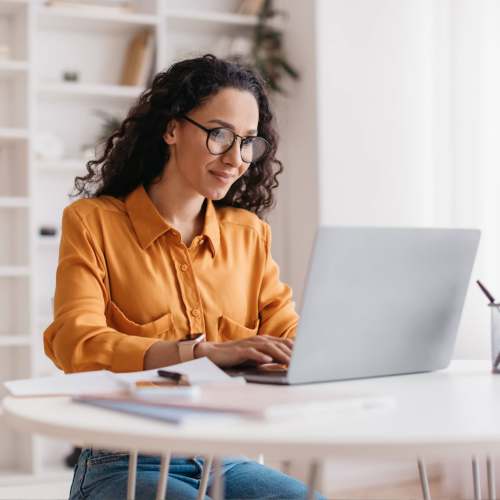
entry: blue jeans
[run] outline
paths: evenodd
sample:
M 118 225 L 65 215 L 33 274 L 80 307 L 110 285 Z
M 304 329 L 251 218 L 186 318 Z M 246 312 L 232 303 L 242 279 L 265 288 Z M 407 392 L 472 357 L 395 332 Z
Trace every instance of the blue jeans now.
M 301 482 L 280 472 L 242 457 L 236 457 L 222 461 L 225 499 L 284 499 L 289 500 L 307 498 L 307 487 Z M 75 469 L 69 500 L 121 500 L 126 499 L 128 472 L 128 453 L 120 453 L 86 448 L 82 451 Z M 170 500 L 196 500 L 199 487 L 204 459 L 197 457 L 196 459 L 172 457 L 169 468 L 166 498 Z M 139 455 L 137 466 L 136 491 L 136 500 L 154 500 L 156 493 L 160 470 L 160 456 Z M 208 484 L 208 492 L 213 481 L 213 475 L 211 472 Z M 316 499 L 324 499 L 318 493 Z M 211 500 L 207 495 L 206 500 Z

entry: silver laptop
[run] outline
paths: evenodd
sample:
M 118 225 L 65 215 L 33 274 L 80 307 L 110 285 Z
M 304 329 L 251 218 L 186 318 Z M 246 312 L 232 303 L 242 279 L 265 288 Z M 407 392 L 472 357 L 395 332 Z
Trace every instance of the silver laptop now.
M 263 373 L 257 369 L 231 370 L 232 375 L 242 375 L 250 382 L 282 384 L 299 384 L 422 372 L 445 368 L 450 361 L 480 236 L 480 230 L 461 229 L 352 227 L 322 227 L 318 229 L 310 262 L 301 315 L 291 360 L 287 371 Z

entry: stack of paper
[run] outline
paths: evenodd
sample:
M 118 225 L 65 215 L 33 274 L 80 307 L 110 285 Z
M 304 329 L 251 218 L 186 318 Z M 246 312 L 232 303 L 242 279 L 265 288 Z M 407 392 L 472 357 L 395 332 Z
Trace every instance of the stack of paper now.
M 144 371 L 124 373 L 115 373 L 104 370 L 59 375 L 37 378 L 10 381 L 3 383 L 11 395 L 23 397 L 42 396 L 69 396 L 106 394 L 112 392 L 122 393 L 134 383 L 139 380 L 164 380 L 156 374 L 158 369 Z M 187 376 L 192 385 L 220 382 L 241 383 L 242 379 L 234 379 L 230 377 L 207 358 L 200 358 L 184 363 L 166 367 L 164 369 L 181 373 Z

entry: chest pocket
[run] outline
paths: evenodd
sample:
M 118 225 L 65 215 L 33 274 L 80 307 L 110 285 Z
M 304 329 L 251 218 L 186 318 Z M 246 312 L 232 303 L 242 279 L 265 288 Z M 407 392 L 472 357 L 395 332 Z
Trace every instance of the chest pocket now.
M 172 319 L 172 314 L 169 312 L 150 322 L 142 324 L 137 323 L 129 319 L 113 301 L 109 301 L 106 310 L 106 318 L 108 326 L 117 330 L 120 332 L 132 335 L 155 338 L 162 338 L 175 335 L 175 331 Z
M 222 340 L 238 340 L 251 337 L 257 335 L 260 323 L 259 319 L 256 320 L 251 328 L 246 327 L 223 315 L 219 317 L 218 322 L 218 333 Z

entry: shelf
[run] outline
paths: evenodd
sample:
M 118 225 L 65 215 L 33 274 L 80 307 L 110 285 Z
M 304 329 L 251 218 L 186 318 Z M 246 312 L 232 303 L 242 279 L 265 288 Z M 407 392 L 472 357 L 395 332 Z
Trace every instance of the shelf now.
M 27 346 L 31 345 L 31 337 L 28 335 L 4 335 L 0 334 L 0 347 L 21 346 Z
M 0 60 L 0 77 L 4 73 L 14 73 L 12 74 L 18 73 L 22 73 L 27 71 L 29 67 L 29 63 L 25 61 L 9 60 L 3 61 L 5 60 Z
M 158 18 L 154 15 L 138 13 L 129 13 L 113 12 L 106 9 L 101 10 L 89 8 L 84 9 L 57 7 L 44 7 L 39 10 L 38 18 L 40 27 L 44 29 L 66 29 L 74 31 L 76 29 L 104 31 L 130 30 L 130 28 L 153 27 L 157 24 Z
M 27 266 L 0 266 L 0 278 L 17 277 L 24 277 L 30 275 L 30 268 Z
M 88 160 L 84 158 L 78 159 L 69 159 L 53 160 L 39 160 L 35 161 L 35 169 L 42 171 L 52 171 L 63 172 L 71 174 L 79 173 L 80 172 L 85 173 L 86 171 L 85 167 Z
M 45 327 L 52 323 L 53 319 L 52 315 L 46 314 L 38 314 L 36 318 L 36 323 L 37 327 L 40 326 Z
M 51 248 L 58 249 L 59 247 L 60 240 L 58 235 L 54 236 L 39 236 L 41 235 L 37 236 L 37 246 L 41 248 Z
M 217 12 L 200 12 L 189 10 L 167 10 L 165 14 L 167 21 L 171 20 L 176 21 L 181 21 L 185 23 L 192 21 L 197 23 L 202 22 L 216 24 L 220 24 L 238 26 L 255 26 L 258 22 L 258 17 L 233 13 Z
M 26 208 L 30 206 L 30 199 L 26 197 L 10 197 L 0 196 L 0 208 Z
M 30 0 L 0 0 L 0 16 L 7 15 L 11 15 L 17 13 L 22 9 L 26 8 Z
M 0 128 L 0 141 L 5 140 L 24 140 L 28 138 L 28 130 L 23 128 Z
M 17 468 L 0 468 L 0 486 L 10 486 L 18 484 L 25 484 L 33 480 L 33 474 L 21 470 Z M 0 416 L 4 415 L 3 408 L 0 407 Z
M 136 99 L 145 88 L 133 86 L 107 85 L 74 83 L 62 83 L 42 83 L 38 84 L 38 91 L 40 95 L 46 95 L 59 97 L 64 96 L 99 98 L 126 99 Z
M 67 490 L 68 492 L 73 475 L 73 470 L 62 465 L 52 465 L 42 466 L 40 473 L 23 472 L 18 469 L 6 469 L 2 468 L 0 471 L 0 486 L 6 486 L 13 487 L 22 485 L 26 489 L 34 488 L 37 483 L 43 483 L 46 487 L 48 482 L 63 480 L 68 481 Z M 28 494 L 26 497 L 15 496 L 15 498 L 50 498 L 46 496 L 41 497 Z M 3 411 L 0 406 L 0 417 Z M 57 498 L 62 498 L 62 496 L 57 495 Z

